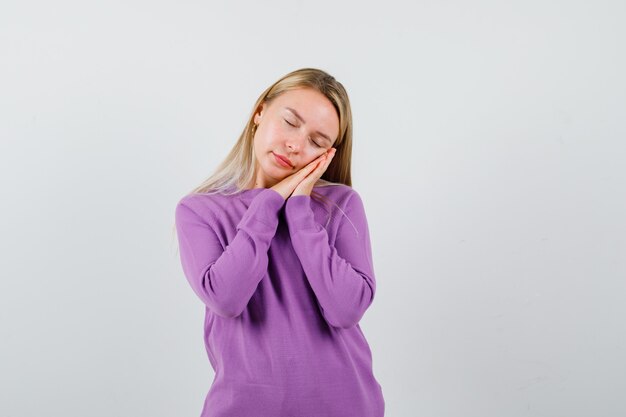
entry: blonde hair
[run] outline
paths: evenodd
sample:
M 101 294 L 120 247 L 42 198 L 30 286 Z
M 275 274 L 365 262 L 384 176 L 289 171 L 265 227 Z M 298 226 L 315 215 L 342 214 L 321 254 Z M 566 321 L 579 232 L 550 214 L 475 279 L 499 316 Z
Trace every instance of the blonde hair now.
M 348 95 L 342 84 L 325 71 L 314 68 L 302 68 L 286 74 L 269 87 L 259 96 L 254 105 L 244 128 L 238 139 L 226 157 L 217 167 L 212 174 L 199 185 L 190 191 L 189 194 L 217 194 L 228 195 L 235 194 L 241 191 L 255 179 L 254 135 L 255 131 L 254 116 L 260 108 L 261 104 L 265 103 L 269 105 L 275 98 L 288 91 L 303 88 L 312 88 L 323 94 L 335 107 L 339 120 L 339 134 L 333 146 L 337 150 L 330 164 L 320 178 L 334 184 L 344 184 L 351 187 L 352 121 L 351 107 Z M 330 201 L 321 194 L 313 190 L 310 197 L 321 202 Z
M 302 88 L 313 88 L 326 96 L 336 109 L 339 120 L 339 134 L 333 146 L 336 150 L 331 163 L 320 178 L 329 182 L 340 183 L 351 186 L 352 117 L 348 95 L 342 84 L 332 76 L 322 70 L 311 68 L 303 68 L 286 74 L 263 92 L 254 105 L 244 128 L 238 139 L 224 160 L 218 165 L 213 174 L 192 190 L 191 194 L 216 192 L 228 195 L 228 189 L 235 188 L 237 192 L 242 190 L 255 179 L 255 158 L 253 145 L 254 137 L 254 116 L 264 102 L 269 104 L 277 97 L 287 91 Z

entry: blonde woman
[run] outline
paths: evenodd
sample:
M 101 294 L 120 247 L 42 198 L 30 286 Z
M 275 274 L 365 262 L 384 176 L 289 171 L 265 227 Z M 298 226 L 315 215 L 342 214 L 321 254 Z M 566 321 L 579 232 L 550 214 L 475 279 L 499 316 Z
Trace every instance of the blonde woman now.
M 182 269 L 194 292 L 205 305 L 205 345 L 215 376 L 204 403 L 201 417 L 346 417 L 382 417 L 385 406 L 382 389 L 372 372 L 372 353 L 358 322 L 374 299 L 376 287 L 367 219 L 360 195 L 351 187 L 352 116 L 348 96 L 343 86 L 326 72 L 311 67 L 286 74 L 261 94 L 240 137 L 226 158 L 209 178 L 179 201 L 175 214 Z

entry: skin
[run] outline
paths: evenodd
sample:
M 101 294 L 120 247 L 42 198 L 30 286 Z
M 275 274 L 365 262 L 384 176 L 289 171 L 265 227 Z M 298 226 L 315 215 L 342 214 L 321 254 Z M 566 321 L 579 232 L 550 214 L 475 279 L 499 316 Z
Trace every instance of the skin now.
M 259 110 L 254 116 L 254 121 L 257 126 L 254 139 L 255 167 L 256 176 L 253 188 L 273 188 L 286 199 L 291 195 L 310 195 L 316 183 L 329 165 L 335 153 L 333 146 L 339 134 L 339 118 L 333 105 L 322 93 L 310 88 L 302 88 L 285 92 L 269 103 L 263 103 Z M 287 168 L 276 161 L 274 154 L 279 154 L 289 159 L 293 166 Z M 285 107 L 293 109 L 302 117 L 303 121 Z M 329 137 L 330 141 L 324 139 L 316 132 L 321 132 Z

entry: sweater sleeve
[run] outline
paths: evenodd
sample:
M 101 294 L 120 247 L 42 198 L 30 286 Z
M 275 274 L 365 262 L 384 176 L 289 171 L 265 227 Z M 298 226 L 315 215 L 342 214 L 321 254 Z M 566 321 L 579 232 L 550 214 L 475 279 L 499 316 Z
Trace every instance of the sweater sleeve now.
M 314 214 L 311 207 L 311 197 L 307 195 L 299 195 L 288 198 L 285 207 L 285 213 L 292 244 L 310 284 L 316 296 L 326 321 L 335 327 L 348 328 L 357 324 L 373 301 L 376 288 L 368 226 L 363 204 L 359 195 L 354 191 L 348 199 L 339 225 L 336 239 L 334 245 L 330 245 L 326 229 L 314 220 Z
M 256 195 L 236 227 L 236 235 L 224 249 L 217 235 L 214 220 L 202 218 L 183 201 L 179 202 L 175 211 L 176 226 L 179 243 L 181 264 L 185 275 L 193 290 L 206 306 L 220 316 L 232 318 L 241 314 L 257 288 L 258 284 L 267 272 L 268 262 L 268 251 L 279 221 L 278 212 L 286 200 L 277 191 L 268 188 Z

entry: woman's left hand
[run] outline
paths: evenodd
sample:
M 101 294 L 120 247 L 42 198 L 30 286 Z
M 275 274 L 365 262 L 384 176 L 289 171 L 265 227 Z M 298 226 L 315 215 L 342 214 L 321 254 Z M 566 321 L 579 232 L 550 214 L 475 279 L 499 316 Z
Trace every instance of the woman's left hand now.
M 336 148 L 332 148 L 326 152 L 326 156 L 322 161 L 318 163 L 318 166 L 303 179 L 296 187 L 291 195 L 291 196 L 300 195 L 310 195 L 314 186 L 317 181 L 323 174 L 331 162 L 336 151 Z

